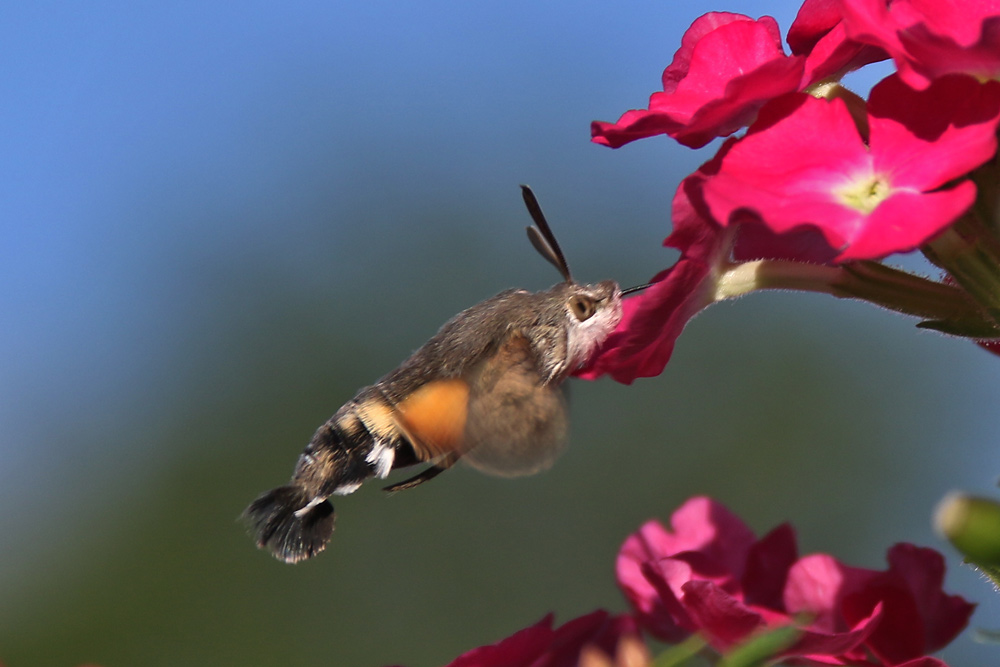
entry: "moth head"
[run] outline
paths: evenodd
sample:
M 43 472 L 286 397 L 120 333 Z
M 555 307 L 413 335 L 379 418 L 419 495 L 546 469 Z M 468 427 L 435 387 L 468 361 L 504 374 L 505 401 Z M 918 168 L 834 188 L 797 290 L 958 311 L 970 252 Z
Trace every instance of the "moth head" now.
M 559 365 L 566 373 L 584 365 L 620 322 L 622 315 L 622 295 L 643 289 L 649 285 L 644 285 L 622 290 L 615 281 L 605 281 L 592 285 L 584 285 L 574 281 L 563 253 L 531 189 L 522 185 L 522 196 L 535 225 L 527 228 L 528 237 L 537 251 L 558 269 L 565 282 L 558 284 L 545 293 L 545 298 L 553 308 L 548 312 L 553 320 L 559 322 L 566 331 L 565 359 Z
M 566 334 L 566 365 L 568 369 L 575 369 L 584 365 L 620 322 L 622 315 L 622 300 L 621 291 L 617 283 L 609 280 L 592 285 L 584 285 L 576 283 L 565 284 L 562 305 Z

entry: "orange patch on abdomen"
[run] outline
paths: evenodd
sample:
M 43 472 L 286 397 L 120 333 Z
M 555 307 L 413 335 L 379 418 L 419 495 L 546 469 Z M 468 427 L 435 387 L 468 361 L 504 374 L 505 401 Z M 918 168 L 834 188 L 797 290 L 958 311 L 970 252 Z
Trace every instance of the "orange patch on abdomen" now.
M 460 454 L 463 448 L 469 396 L 469 385 L 463 380 L 456 378 L 429 382 L 416 390 L 395 406 L 401 427 L 405 432 L 415 451 L 421 459 L 428 461 L 454 453 Z

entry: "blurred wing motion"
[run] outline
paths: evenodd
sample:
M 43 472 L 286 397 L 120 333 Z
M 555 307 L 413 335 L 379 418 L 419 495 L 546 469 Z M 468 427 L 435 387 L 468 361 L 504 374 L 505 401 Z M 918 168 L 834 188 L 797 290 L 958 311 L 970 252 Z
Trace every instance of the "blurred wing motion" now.
M 496 475 L 509 477 L 533 474 L 549 468 L 565 449 L 568 423 L 564 392 L 559 385 L 545 382 L 538 371 L 529 341 L 521 336 L 513 336 L 503 345 L 497 354 L 479 366 L 471 383 L 462 460 L 481 471 Z
M 474 365 L 465 375 L 467 379 L 445 379 L 428 382 L 395 406 L 395 420 L 402 434 L 418 460 L 443 469 L 461 460 L 486 473 L 507 477 L 530 475 L 550 467 L 565 447 L 568 424 L 564 393 L 559 387 L 544 381 L 537 369 L 530 342 L 520 334 L 509 338 L 495 354 Z M 388 488 L 392 491 L 413 487 L 408 481 Z

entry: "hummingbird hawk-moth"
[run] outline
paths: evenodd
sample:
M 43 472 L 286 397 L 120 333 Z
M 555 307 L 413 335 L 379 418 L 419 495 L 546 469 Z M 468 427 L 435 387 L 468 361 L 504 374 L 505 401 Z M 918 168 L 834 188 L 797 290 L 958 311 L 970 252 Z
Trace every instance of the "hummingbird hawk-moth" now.
M 397 368 L 359 392 L 317 430 L 299 458 L 290 483 L 262 494 L 243 512 L 258 546 L 291 564 L 321 552 L 331 537 L 335 516 L 330 496 L 351 494 L 369 477 L 385 478 L 391 471 L 423 463 L 428 465 L 415 476 L 385 488 L 391 492 L 412 488 L 434 477 L 461 460 L 487 473 L 505 476 L 528 475 L 548 468 L 565 447 L 568 423 L 562 384 L 572 372 L 584 365 L 622 318 L 622 294 L 642 287 L 622 291 L 613 280 L 590 285 L 574 282 L 565 258 L 530 188 L 522 186 L 523 197 L 535 225 L 526 228 L 534 248 L 558 269 L 565 280 L 537 294 L 521 289 L 508 289 L 459 313 Z

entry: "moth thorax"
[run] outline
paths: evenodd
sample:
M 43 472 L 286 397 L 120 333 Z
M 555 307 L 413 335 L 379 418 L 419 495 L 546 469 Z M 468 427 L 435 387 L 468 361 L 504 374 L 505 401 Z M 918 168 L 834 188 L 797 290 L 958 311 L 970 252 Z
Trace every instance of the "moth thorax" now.
M 567 300 L 567 367 L 574 370 L 585 364 L 616 327 L 622 318 L 621 292 L 618 285 L 613 281 L 606 281 L 593 285 L 583 285 L 575 286 Z

